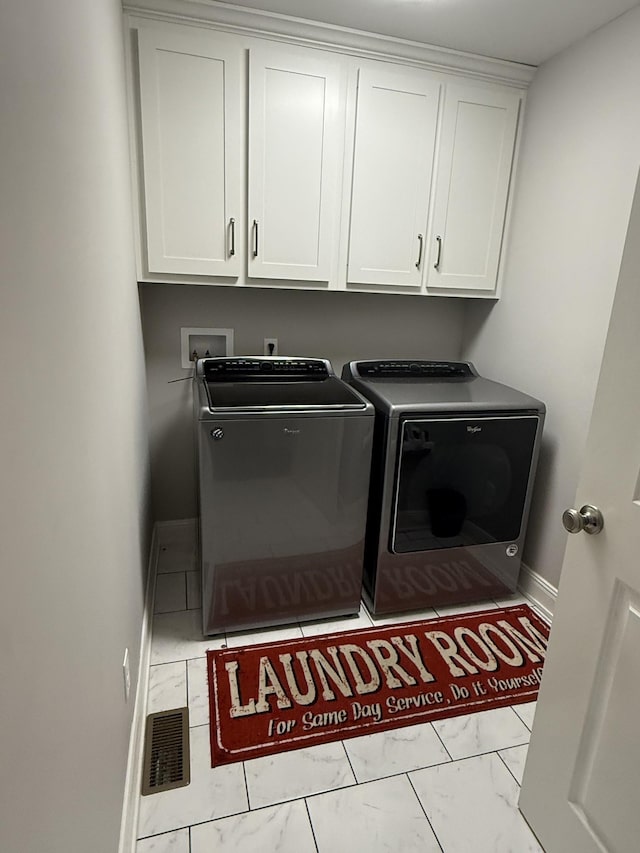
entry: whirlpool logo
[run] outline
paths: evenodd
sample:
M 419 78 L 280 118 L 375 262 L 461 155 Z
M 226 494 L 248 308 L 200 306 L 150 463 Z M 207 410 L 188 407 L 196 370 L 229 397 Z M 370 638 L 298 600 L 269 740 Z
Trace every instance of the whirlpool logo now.
M 300 434 L 301 430 L 299 429 L 293 429 L 285 427 L 284 426 L 283 431 L 283 432 L 288 435 L 296 435 Z
M 478 433 L 482 431 L 482 427 L 480 426 L 467 426 L 466 430 L 468 431 L 466 432 L 473 434 Z

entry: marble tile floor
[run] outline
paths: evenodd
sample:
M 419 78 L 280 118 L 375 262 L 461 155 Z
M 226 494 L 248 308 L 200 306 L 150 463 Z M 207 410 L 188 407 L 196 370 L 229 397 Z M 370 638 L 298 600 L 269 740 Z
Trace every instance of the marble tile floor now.
M 136 853 L 363 853 L 386 851 L 433 853 L 538 853 L 543 850 L 516 807 L 536 703 L 516 705 L 292 751 L 214 768 L 210 768 L 208 695 L 205 650 L 352 629 L 403 620 L 375 619 L 363 607 L 356 618 L 284 626 L 274 629 L 203 639 L 200 629 L 200 602 L 193 549 L 183 543 L 165 546 L 160 552 L 156 590 L 147 713 L 188 705 L 191 743 L 191 785 L 141 798 Z M 524 597 L 459 608 L 475 610 L 525 602 Z M 456 607 L 405 616 L 404 621 L 456 613 Z

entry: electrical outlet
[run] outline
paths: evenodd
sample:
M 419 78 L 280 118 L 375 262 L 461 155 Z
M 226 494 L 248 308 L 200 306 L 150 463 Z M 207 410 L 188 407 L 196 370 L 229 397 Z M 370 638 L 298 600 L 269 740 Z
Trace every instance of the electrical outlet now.
M 264 355 L 278 355 L 278 338 L 264 338 Z
M 127 647 L 125 650 L 123 662 L 124 691 L 125 697 L 125 702 L 127 702 L 129 698 L 131 683 L 130 667 L 129 658 L 129 651 Z

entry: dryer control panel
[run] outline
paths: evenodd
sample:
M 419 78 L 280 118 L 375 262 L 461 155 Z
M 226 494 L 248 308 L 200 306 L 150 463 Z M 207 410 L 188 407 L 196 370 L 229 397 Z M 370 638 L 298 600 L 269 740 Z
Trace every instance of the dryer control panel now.
M 371 379 L 379 378 L 390 379 L 400 379 L 409 378 L 413 380 L 422 378 L 435 379 L 449 379 L 473 377 L 477 375 L 472 366 L 466 362 L 459 362 L 420 360 L 393 360 L 365 361 L 357 362 L 355 366 L 360 377 Z

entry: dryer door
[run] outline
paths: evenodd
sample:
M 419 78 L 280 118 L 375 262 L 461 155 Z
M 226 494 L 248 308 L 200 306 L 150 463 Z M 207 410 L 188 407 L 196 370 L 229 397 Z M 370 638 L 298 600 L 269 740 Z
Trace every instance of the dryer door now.
M 525 508 L 539 418 L 535 415 L 516 414 L 504 416 L 465 418 L 406 419 L 402 424 L 396 479 L 396 488 L 391 533 L 390 551 L 397 553 L 514 541 L 519 537 Z

